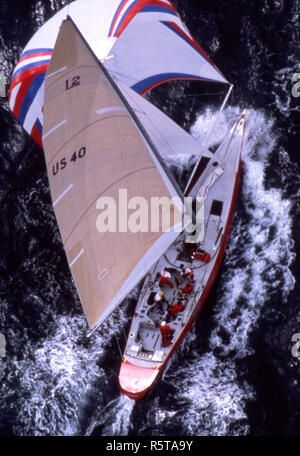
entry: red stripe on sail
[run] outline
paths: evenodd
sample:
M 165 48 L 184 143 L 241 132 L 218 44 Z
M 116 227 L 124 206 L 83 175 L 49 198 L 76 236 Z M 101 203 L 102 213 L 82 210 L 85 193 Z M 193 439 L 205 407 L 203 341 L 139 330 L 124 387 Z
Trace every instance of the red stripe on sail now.
M 165 8 L 169 9 L 177 13 L 177 11 L 175 7 L 170 3 L 171 4 L 167 4 L 159 0 L 152 0 L 148 3 L 150 4 L 148 5 L 161 6 Z
M 16 118 L 18 118 L 19 112 L 27 92 L 30 87 L 35 76 L 35 74 L 31 77 L 26 79 L 21 85 L 19 89 L 16 97 L 15 104 L 13 110 L 13 112 Z
M 121 13 L 123 6 L 130 0 L 123 0 L 120 4 L 116 12 L 111 25 L 108 36 L 111 36 L 112 34 L 113 29 Z
M 18 64 L 25 60 L 26 60 L 37 57 L 42 56 L 51 56 L 52 54 L 52 52 L 40 52 L 36 53 L 32 52 L 34 53 L 25 56 L 21 58 L 18 62 Z
M 168 22 L 178 33 L 184 37 L 184 39 L 188 41 L 204 58 L 219 72 L 218 68 L 215 65 L 205 52 L 197 42 L 191 35 L 189 35 L 179 27 L 176 23 L 172 22 Z
M 149 0 L 141 0 L 133 6 L 127 14 L 122 20 L 120 23 L 114 36 L 118 38 L 125 29 L 129 23 L 142 8 L 149 3 Z
M 41 148 L 43 148 L 42 137 L 42 136 L 35 123 L 32 129 L 30 134 L 33 139 L 34 139 Z
M 12 81 L 10 87 L 10 91 L 18 84 L 25 81 L 26 79 L 36 75 L 43 72 L 46 72 L 48 68 L 49 64 L 48 63 L 42 65 L 25 70 L 21 73 L 16 76 Z

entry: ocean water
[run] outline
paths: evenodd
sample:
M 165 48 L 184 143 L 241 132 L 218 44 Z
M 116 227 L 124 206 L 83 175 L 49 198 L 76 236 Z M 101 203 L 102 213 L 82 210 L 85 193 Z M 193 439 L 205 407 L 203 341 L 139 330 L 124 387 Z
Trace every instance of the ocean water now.
M 298 435 L 300 431 L 299 359 L 292 357 L 292 336 L 300 331 L 299 274 L 299 185 L 300 181 L 298 144 L 300 99 L 292 96 L 292 75 L 300 71 L 299 38 L 299 2 L 283 0 L 248 2 L 240 0 L 179 1 L 174 2 L 191 31 L 235 87 L 233 96 L 223 113 L 211 146 L 217 144 L 240 112 L 247 107 L 247 121 L 241 187 L 227 249 L 219 275 L 203 311 L 170 361 L 162 376 L 142 401 L 135 402 L 121 395 L 118 388 L 119 346 L 123 347 L 139 289 L 134 290 L 91 339 L 86 338 L 87 325 L 68 268 L 51 204 L 43 154 L 14 119 L 5 100 L 0 101 L 0 329 L 6 338 L 6 358 L 0 358 L 0 435 L 143 435 L 160 436 L 183 435 Z M 37 28 L 68 2 L 62 0 L 21 2 L 3 0 L 0 7 L 0 70 L 8 84 L 15 64 L 23 48 Z M 171 115 L 202 144 L 222 98 L 211 87 L 199 88 L 199 84 L 180 82 L 159 87 L 151 92 L 150 99 Z M 184 185 L 195 158 L 171 157 L 170 166 L 180 185 Z

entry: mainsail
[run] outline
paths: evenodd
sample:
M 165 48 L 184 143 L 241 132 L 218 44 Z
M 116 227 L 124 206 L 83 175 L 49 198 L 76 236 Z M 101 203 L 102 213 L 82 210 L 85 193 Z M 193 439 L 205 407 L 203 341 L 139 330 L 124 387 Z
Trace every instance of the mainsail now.
M 43 141 L 53 203 L 59 227 L 72 274 L 89 324 L 92 329 L 105 319 L 145 274 L 162 253 L 176 238 L 180 232 L 176 224 L 181 225 L 181 205 L 173 205 L 169 226 L 158 226 L 157 233 L 150 230 L 134 233 L 124 225 L 121 230 L 100 232 L 97 221 L 101 206 L 99 198 L 105 197 L 117 202 L 121 192 L 125 190 L 128 199 L 136 197 L 144 198 L 151 208 L 151 198 L 179 198 L 180 192 L 164 168 L 152 144 L 109 75 L 91 52 L 72 21 L 68 19 L 62 24 L 47 73 L 45 83 L 44 124 Z M 119 224 L 125 221 L 119 217 Z M 165 232 L 169 227 L 171 232 Z
M 10 106 L 15 116 L 34 139 L 42 148 L 44 89 L 45 76 L 62 20 L 70 16 L 99 60 L 103 61 L 104 66 L 123 83 L 138 93 L 143 94 L 158 84 L 175 79 L 189 79 L 213 81 L 227 84 L 226 80 L 186 28 L 173 4 L 167 0 L 88 0 L 78 0 L 66 6 L 51 19 L 34 35 L 25 48 L 12 76 L 9 98 Z

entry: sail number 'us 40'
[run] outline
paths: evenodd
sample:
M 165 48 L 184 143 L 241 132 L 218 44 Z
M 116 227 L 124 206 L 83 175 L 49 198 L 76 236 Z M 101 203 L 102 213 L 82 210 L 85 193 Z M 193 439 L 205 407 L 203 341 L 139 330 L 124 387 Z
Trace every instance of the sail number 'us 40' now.
M 78 159 L 83 159 L 86 155 L 87 150 L 85 146 L 82 146 L 78 151 L 74 151 L 69 157 L 64 157 L 59 161 L 53 164 L 52 171 L 53 176 L 56 176 L 59 172 L 65 170 L 68 165 L 68 163 L 75 164 Z

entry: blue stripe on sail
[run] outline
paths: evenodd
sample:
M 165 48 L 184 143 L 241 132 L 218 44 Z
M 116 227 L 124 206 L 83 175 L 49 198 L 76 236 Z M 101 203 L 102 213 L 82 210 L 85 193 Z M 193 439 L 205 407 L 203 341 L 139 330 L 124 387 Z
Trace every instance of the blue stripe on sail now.
M 165 21 L 159 21 L 163 24 L 176 34 L 188 44 L 207 62 L 208 62 L 223 79 L 223 82 L 227 81 L 226 80 L 208 56 L 203 50 L 197 42 L 190 36 L 188 36 L 187 31 L 184 31 L 180 29 L 177 24 L 173 24 L 169 22 Z M 217 80 L 213 78 L 211 79 L 207 79 L 205 80 L 217 81 Z
M 138 93 L 144 92 L 145 90 L 146 89 L 151 87 L 155 85 L 160 82 L 175 79 L 186 79 L 190 78 L 199 80 L 205 79 L 196 75 L 181 73 L 162 73 L 160 74 L 151 76 L 131 86 L 131 90 L 132 89 Z
M 35 62 L 28 65 L 24 66 L 12 74 L 12 79 L 16 77 L 17 76 L 22 73 L 22 72 L 35 67 L 40 66 L 44 64 L 49 64 L 50 60 L 50 57 L 48 60 L 44 60 Z
M 26 56 L 27 55 L 39 53 L 46 52 L 53 52 L 53 48 L 36 48 L 34 49 L 33 49 L 26 51 L 21 54 L 20 59 Z
M 37 93 L 45 79 L 45 72 L 39 74 L 35 76 L 31 85 L 26 94 L 22 103 L 18 117 L 19 122 L 22 124 L 24 123 L 26 115 L 27 115 L 29 109 L 32 104 Z
M 140 11 L 143 12 L 156 12 L 167 13 L 175 16 L 178 17 L 177 13 L 174 11 L 166 7 L 153 5 L 147 5 Z
M 109 31 L 108 36 L 111 36 L 112 31 L 115 19 L 119 13 L 121 9 L 126 2 L 128 0 L 122 0 L 119 5 L 119 6 L 116 11 L 116 12 L 113 17 Z
M 114 36 L 116 36 L 118 32 L 118 31 L 126 17 L 130 11 L 140 0 L 135 0 L 134 3 L 133 3 L 129 6 L 124 14 L 122 19 L 117 28 L 114 34 Z
M 197 52 L 203 57 L 203 56 L 195 46 L 182 34 L 168 22 L 166 21 L 161 21 L 161 23 L 165 25 L 167 27 L 172 31 L 175 33 L 188 44 L 193 47 L 196 51 Z

